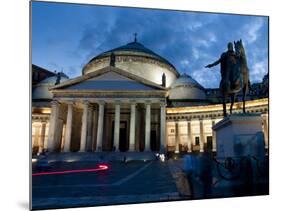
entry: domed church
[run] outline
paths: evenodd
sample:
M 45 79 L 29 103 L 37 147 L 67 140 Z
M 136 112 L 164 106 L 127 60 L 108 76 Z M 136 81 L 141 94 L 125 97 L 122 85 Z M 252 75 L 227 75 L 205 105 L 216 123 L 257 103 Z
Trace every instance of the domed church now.
M 216 140 L 212 126 L 223 118 L 218 89 L 206 89 L 188 74 L 181 74 L 169 61 L 138 42 L 135 37 L 135 41 L 100 54 L 91 59 L 82 69 L 81 76 L 71 79 L 61 73 L 54 73 L 37 83 L 33 83 L 32 90 L 32 145 L 33 153 L 50 152 L 164 152 L 184 153 L 209 151 L 216 152 Z M 263 119 L 261 123 L 264 131 L 265 147 L 268 148 L 268 98 L 253 97 L 247 101 L 247 111 L 262 114 Z M 237 102 L 234 106 L 234 113 L 241 113 L 241 103 Z M 33 75 L 38 74 L 47 70 L 33 66 Z

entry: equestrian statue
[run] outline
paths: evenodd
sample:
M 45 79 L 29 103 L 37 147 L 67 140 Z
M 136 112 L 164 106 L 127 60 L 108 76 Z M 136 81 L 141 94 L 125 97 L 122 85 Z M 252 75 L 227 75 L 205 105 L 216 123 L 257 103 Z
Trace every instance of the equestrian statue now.
M 227 115 L 226 108 L 226 98 L 231 97 L 230 114 L 232 114 L 233 105 L 235 101 L 237 93 L 242 90 L 243 96 L 242 95 L 243 105 L 243 113 L 246 113 L 245 104 L 246 96 L 249 90 L 250 85 L 249 78 L 249 70 L 247 65 L 247 61 L 245 52 L 241 38 L 240 40 L 236 42 L 234 40 L 234 44 L 235 52 L 233 49 L 233 45 L 230 41 L 227 46 L 228 50 L 226 52 L 222 53 L 219 59 L 213 63 L 204 67 L 210 68 L 216 65 L 220 64 L 221 73 L 220 90 L 222 95 L 223 113 L 224 117 L 228 116 Z

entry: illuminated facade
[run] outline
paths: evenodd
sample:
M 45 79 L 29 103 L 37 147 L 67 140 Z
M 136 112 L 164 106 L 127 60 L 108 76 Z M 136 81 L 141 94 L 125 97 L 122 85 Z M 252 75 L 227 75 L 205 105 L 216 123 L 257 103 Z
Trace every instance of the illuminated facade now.
M 82 70 L 82 75 L 73 79 L 69 79 L 63 74 L 48 77 L 40 82 L 33 84 L 32 99 L 32 140 L 33 154 L 44 151 L 53 152 L 95 152 L 106 151 L 110 152 L 143 151 L 170 151 L 175 152 L 216 151 L 215 135 L 211 128 L 214 124 L 222 119 L 222 107 L 219 103 L 219 94 L 214 90 L 206 89 L 187 74 L 180 75 L 174 66 L 164 59 L 136 41 L 101 54 L 93 58 Z M 249 98 L 247 102 L 247 112 L 260 113 L 263 117 L 262 123 L 264 131 L 265 145 L 268 149 L 268 98 L 256 99 Z M 234 107 L 234 113 L 241 113 L 241 103 L 237 102 Z
M 209 151 L 216 152 L 216 140 L 215 133 L 212 129 L 212 126 L 218 122 L 223 119 L 222 107 L 221 104 L 214 104 L 216 105 L 197 106 L 185 107 L 181 107 L 167 108 L 167 117 L 166 121 L 167 135 L 167 147 L 169 151 L 176 151 L 174 152 L 183 151 L 191 152 L 194 151 L 201 151 L 199 152 Z M 264 98 L 260 99 L 247 101 L 246 106 L 247 112 L 252 113 L 260 113 L 262 117 L 262 121 L 261 123 L 263 127 L 265 145 L 265 149 L 268 150 L 268 98 Z M 242 102 L 234 103 L 234 109 L 233 113 L 242 113 Z M 229 103 L 227 107 L 229 110 Z

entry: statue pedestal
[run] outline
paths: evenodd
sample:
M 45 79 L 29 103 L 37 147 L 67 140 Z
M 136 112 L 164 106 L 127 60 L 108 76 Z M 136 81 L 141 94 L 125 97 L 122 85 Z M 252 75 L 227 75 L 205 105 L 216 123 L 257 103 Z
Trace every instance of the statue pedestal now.
M 234 114 L 236 115 L 231 115 L 225 118 L 212 127 L 216 133 L 217 155 L 218 158 L 234 157 L 247 156 L 264 156 L 265 151 L 264 144 L 264 139 L 262 129 L 262 122 L 261 115 L 257 114 Z

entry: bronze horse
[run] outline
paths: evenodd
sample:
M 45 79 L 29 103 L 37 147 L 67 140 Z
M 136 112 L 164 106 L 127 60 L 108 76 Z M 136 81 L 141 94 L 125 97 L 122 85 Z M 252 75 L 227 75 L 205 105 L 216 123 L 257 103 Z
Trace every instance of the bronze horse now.
M 240 40 L 236 42 L 234 40 L 235 56 L 235 61 L 229 61 L 229 66 L 233 68 L 227 68 L 227 74 L 228 78 L 229 84 L 229 89 L 225 90 L 222 90 L 223 100 L 224 108 L 226 105 L 225 98 L 227 95 L 231 97 L 230 114 L 232 114 L 233 105 L 235 101 L 236 95 L 236 94 L 242 90 L 243 109 L 243 113 L 246 113 L 245 104 L 246 96 L 249 90 L 250 85 L 249 78 L 249 69 L 248 69 L 246 56 L 242 41 L 240 38 Z

